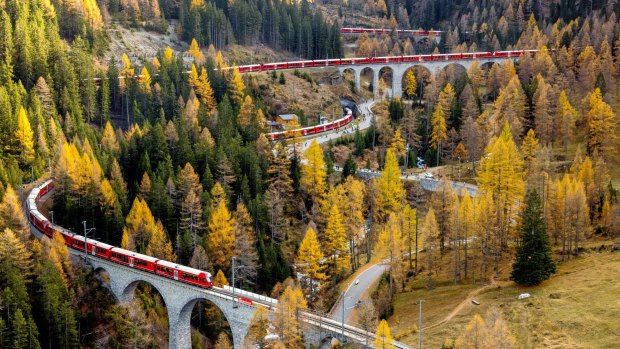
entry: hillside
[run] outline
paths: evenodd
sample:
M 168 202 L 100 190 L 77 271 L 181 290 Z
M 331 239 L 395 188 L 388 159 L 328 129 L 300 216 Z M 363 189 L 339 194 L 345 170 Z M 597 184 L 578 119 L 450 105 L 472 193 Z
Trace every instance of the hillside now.
M 454 285 L 448 280 L 437 280 L 437 288 L 431 291 L 426 290 L 424 278 L 409 285 L 414 289 L 400 294 L 394 300 L 395 311 L 389 322 L 397 335 L 411 327 L 417 328 L 418 300 L 423 298 L 424 345 L 430 348 L 439 348 L 447 339 L 454 340 L 475 314 L 483 314 L 491 307 L 498 307 L 505 317 L 517 340 L 518 348 L 609 348 L 615 346 L 618 330 L 617 318 L 620 313 L 620 306 L 616 300 L 616 295 L 620 290 L 617 281 L 620 276 L 620 254 L 610 252 L 611 245 L 609 239 L 590 243 L 585 255 L 560 263 L 556 274 L 540 286 L 527 288 L 517 286 L 506 278 L 511 265 L 507 261 L 503 265 L 501 274 L 491 286 Z M 399 340 L 412 344 L 417 343 L 417 331 Z M 518 294 L 531 293 L 531 299 L 517 300 Z M 474 298 L 481 305 L 473 305 Z M 606 246 L 599 252 L 601 245 Z

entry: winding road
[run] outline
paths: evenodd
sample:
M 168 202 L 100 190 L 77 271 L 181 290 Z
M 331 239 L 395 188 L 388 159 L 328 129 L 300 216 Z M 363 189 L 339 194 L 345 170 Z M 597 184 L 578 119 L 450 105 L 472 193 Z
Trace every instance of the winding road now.
M 381 276 L 385 271 L 389 270 L 389 265 L 383 261 L 372 265 L 362 272 L 354 279 L 351 280 L 344 293 L 344 301 L 339 299 L 330 312 L 331 319 L 341 322 L 349 323 L 349 319 L 354 309 L 365 293 Z M 358 109 L 361 115 L 360 121 L 356 124 L 318 136 L 311 136 L 304 139 L 300 149 L 302 153 L 308 148 L 314 139 L 320 144 L 335 140 L 352 132 L 358 127 L 360 131 L 371 127 L 373 117 L 372 106 L 378 101 L 372 100 L 368 100 L 358 105 Z M 400 179 L 407 180 L 411 180 L 420 182 L 423 188 L 430 191 L 436 191 L 440 186 L 441 181 L 433 178 L 426 178 L 422 174 L 412 175 L 403 174 Z M 463 189 L 467 190 L 470 196 L 477 196 L 478 186 L 463 182 L 449 181 L 460 196 Z M 380 176 L 381 172 L 364 169 L 357 171 L 370 176 Z M 335 171 L 342 171 L 341 167 L 336 166 Z M 354 283 L 359 280 L 358 284 Z

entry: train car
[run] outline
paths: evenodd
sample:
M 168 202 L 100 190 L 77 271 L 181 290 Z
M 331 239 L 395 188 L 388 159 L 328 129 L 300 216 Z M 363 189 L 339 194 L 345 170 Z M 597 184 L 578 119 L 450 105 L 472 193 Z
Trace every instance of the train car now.
M 156 264 L 156 274 L 164 276 L 176 280 L 203 287 L 209 287 L 213 286 L 212 278 L 210 273 L 163 260 L 159 260 Z
M 344 58 L 340 60 L 340 65 L 352 65 L 354 60 L 355 59 L 349 58 Z
M 238 67 L 240 73 L 244 73 L 260 71 L 261 65 L 259 64 L 255 64 L 251 65 L 246 65 Z
M 238 297 L 237 300 L 237 302 L 242 303 L 247 305 L 252 306 L 254 305 L 253 301 L 249 299 L 241 297 Z
M 53 224 L 51 228 L 52 228 L 52 233 L 55 234 L 61 234 L 64 239 L 67 246 L 71 247 L 73 243 L 73 238 L 76 234 L 65 228 L 55 224 Z
M 366 57 L 362 58 L 353 58 L 352 60 L 352 64 L 368 64 L 372 63 L 372 58 L 370 57 Z
M 37 198 L 39 198 L 45 195 L 50 191 L 53 189 L 53 182 L 52 180 L 48 180 L 42 184 L 39 188 L 40 190 L 38 195 Z
M 85 241 L 86 239 L 82 236 L 78 234 L 73 234 L 72 237 L 70 244 L 70 248 L 71 247 L 78 250 L 84 251 L 85 247 Z
M 418 55 L 410 55 L 408 56 L 403 56 L 402 59 L 403 62 L 419 62 L 421 57 Z
M 122 264 L 127 265 L 133 268 L 139 269 L 151 272 L 155 272 L 156 264 L 160 259 L 130 251 L 116 247 L 113 247 L 109 252 L 109 259 L 115 262 Z
M 34 209 L 29 212 L 29 217 L 31 222 L 40 232 L 45 234 L 49 236 L 50 236 L 49 233 L 46 234 L 49 230 L 48 228 L 50 224 L 49 220 L 38 211 L 39 210 Z
M 90 239 L 89 238 L 87 242 L 88 246 L 88 254 L 95 256 L 103 257 L 104 258 L 109 259 L 111 249 L 115 247 L 114 246 L 98 241 Z
M 266 64 L 262 64 L 260 70 L 262 71 L 266 71 L 275 70 L 275 63 L 268 63 Z

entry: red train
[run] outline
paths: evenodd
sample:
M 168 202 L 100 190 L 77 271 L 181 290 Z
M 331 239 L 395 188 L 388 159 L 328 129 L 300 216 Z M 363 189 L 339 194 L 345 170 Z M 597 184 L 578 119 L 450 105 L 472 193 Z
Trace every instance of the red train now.
M 32 190 L 27 199 L 28 217 L 31 224 L 39 231 L 51 238 L 56 234 L 61 234 L 63 237 L 67 246 L 80 251 L 84 251 L 92 256 L 108 260 L 109 261 L 163 276 L 175 280 L 202 287 L 208 288 L 213 286 L 212 276 L 210 273 L 134 252 L 123 249 L 92 239 L 87 239 L 83 236 L 72 232 L 62 227 L 52 223 L 38 210 L 37 205 L 39 199 L 53 189 L 53 181 L 49 180 Z
M 340 29 L 340 34 L 360 34 L 364 33 L 373 34 L 388 34 L 388 35 L 392 33 L 392 29 L 386 28 L 375 29 L 369 28 L 349 28 L 345 27 Z M 437 30 L 413 30 L 395 29 L 398 34 L 412 35 L 415 36 L 426 36 L 433 37 L 440 36 L 444 32 Z
M 326 67 L 356 65 L 391 63 L 422 62 L 433 61 L 454 61 L 465 60 L 488 59 L 513 58 L 517 58 L 527 54 L 531 54 L 537 52 L 537 50 L 514 50 L 512 51 L 494 51 L 463 53 L 437 54 L 398 56 L 368 57 L 330 59 L 318 60 L 311 60 L 284 62 L 271 63 L 247 65 L 238 66 L 240 73 L 259 72 L 266 71 L 292 69 Z M 225 70 L 233 69 L 233 67 L 229 67 Z
M 289 130 L 278 132 L 270 133 L 266 135 L 269 140 L 274 141 L 291 138 L 302 136 L 312 135 L 321 133 L 340 128 L 349 124 L 354 118 L 353 114 L 351 109 L 345 108 L 346 113 L 344 117 L 329 123 L 302 128 L 293 130 Z

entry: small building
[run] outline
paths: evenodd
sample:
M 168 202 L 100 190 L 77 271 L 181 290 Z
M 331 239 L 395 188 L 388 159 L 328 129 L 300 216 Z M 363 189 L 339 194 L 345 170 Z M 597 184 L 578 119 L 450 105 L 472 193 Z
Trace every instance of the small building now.
M 275 121 L 281 124 L 286 127 L 295 126 L 299 127 L 299 119 L 297 115 L 295 114 L 279 114 L 281 115 L 277 115 Z
M 272 121 L 267 121 L 266 123 L 268 127 L 269 127 L 271 132 L 279 132 L 284 130 L 284 129 L 283 125 L 278 122 Z

